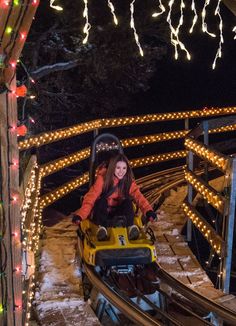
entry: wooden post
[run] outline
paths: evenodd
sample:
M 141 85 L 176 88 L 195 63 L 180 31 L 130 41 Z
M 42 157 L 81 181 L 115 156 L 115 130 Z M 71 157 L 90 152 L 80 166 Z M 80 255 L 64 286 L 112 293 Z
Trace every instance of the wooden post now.
M 21 268 L 22 264 L 20 231 L 21 225 L 20 210 L 21 200 L 19 190 L 19 158 L 17 138 L 17 105 L 15 93 L 16 87 L 16 64 L 21 52 L 33 18 L 37 8 L 39 1 L 22 1 L 18 4 L 13 1 L 0 1 L 0 36 L 2 37 L 0 45 L 0 128 L 1 160 L 0 164 L 1 170 L 1 196 L 3 200 L 3 218 L 5 227 L 4 229 L 3 240 L 6 250 L 4 251 L 1 244 L 1 259 L 6 259 L 6 266 L 5 270 L 7 287 L 6 300 L 6 306 L 3 313 L 4 323 L 10 326 L 22 326 L 22 283 Z

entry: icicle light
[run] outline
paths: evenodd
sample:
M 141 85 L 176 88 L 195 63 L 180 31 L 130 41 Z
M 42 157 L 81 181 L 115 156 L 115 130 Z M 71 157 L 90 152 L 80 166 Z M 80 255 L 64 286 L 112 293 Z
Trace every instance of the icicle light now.
M 50 7 L 58 11 L 62 11 L 64 9 L 60 6 L 54 5 L 55 0 L 50 0 Z
M 212 37 L 216 37 L 217 36 L 213 33 L 211 33 L 208 31 L 208 27 L 206 21 L 206 9 L 209 5 L 210 4 L 210 0 L 205 0 L 204 6 L 202 12 L 202 31 Z
M 133 30 L 135 41 L 139 49 L 140 55 L 142 56 L 144 55 L 141 45 L 139 41 L 139 37 L 136 31 L 134 19 L 134 4 L 136 0 L 133 0 L 130 4 L 130 26 Z
M 195 25 L 196 25 L 198 18 L 198 16 L 195 5 L 195 1 L 193 0 L 192 0 L 191 7 L 192 12 L 193 10 L 194 16 L 191 28 L 190 27 L 189 33 L 192 33 Z
M 114 23 L 117 25 L 118 25 L 118 20 L 115 14 L 115 9 L 113 3 L 109 0 L 108 1 L 108 7 L 110 8 L 112 16 L 113 16 Z
M 152 16 L 152 17 L 156 17 L 155 18 L 163 14 L 166 10 L 164 6 L 161 1 L 162 0 L 159 0 L 159 5 L 160 11 L 158 12 L 153 13 Z
M 88 40 L 89 35 L 89 31 L 91 27 L 90 22 L 89 24 L 88 11 L 88 0 L 83 0 L 84 2 L 84 6 L 83 17 L 84 17 L 86 22 L 85 23 L 83 30 L 84 34 L 85 34 L 85 38 L 83 40 L 83 44 L 86 44 Z
M 220 37 L 218 49 L 213 63 L 212 65 L 212 69 L 215 69 L 217 59 L 222 57 L 222 44 L 224 43 L 223 32 L 223 22 L 221 14 L 220 9 L 221 0 L 218 0 L 217 6 L 215 12 L 215 16 L 218 16 L 219 18 L 219 25 Z
M 232 30 L 234 34 L 235 32 L 234 39 L 236 39 L 236 26 L 235 25 L 233 29 Z

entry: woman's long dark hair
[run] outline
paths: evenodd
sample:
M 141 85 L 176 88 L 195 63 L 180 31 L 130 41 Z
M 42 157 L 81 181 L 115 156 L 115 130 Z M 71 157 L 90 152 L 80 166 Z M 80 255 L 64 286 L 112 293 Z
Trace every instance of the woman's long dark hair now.
M 129 162 L 126 156 L 122 154 L 118 154 L 110 159 L 104 181 L 103 192 L 105 193 L 109 193 L 113 186 L 113 180 L 117 162 L 121 161 L 126 163 L 127 167 L 127 171 L 124 177 L 119 181 L 118 185 L 118 189 L 119 193 L 122 197 L 127 198 L 129 197 L 129 192 L 131 185 L 132 181 L 134 178 L 133 173 L 129 164 Z

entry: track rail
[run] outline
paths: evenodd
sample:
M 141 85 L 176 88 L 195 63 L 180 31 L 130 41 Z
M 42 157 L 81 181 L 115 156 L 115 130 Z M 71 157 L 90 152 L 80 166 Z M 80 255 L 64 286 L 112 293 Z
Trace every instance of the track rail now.
M 155 311 L 158 318 L 151 316 L 146 312 L 141 309 L 138 305 L 133 302 L 125 292 L 120 290 L 118 286 L 112 280 L 100 275 L 96 270 L 86 265 L 85 266 L 85 272 L 90 281 L 107 300 L 132 321 L 140 325 L 167 325 L 165 324 L 178 326 L 185 325 L 178 320 L 172 315 L 163 311 L 157 306 L 155 305 L 133 285 L 133 289 L 135 290 L 137 297 L 141 298 L 145 303 L 149 305 L 151 309 Z M 217 316 L 231 325 L 236 325 L 236 312 L 224 307 L 196 292 L 184 284 L 180 282 L 163 270 L 158 264 L 153 264 L 156 278 L 170 287 L 177 293 L 178 293 L 185 298 L 181 303 L 175 302 L 178 306 L 178 304 L 194 318 L 199 321 L 199 325 L 214 325 L 201 317 L 192 312 L 188 307 L 194 305 L 195 306 L 206 314 L 213 313 Z M 150 201 L 154 204 L 163 191 L 166 191 L 184 182 L 184 178 L 183 167 L 167 170 L 166 173 L 160 172 L 153 174 L 150 178 L 149 176 L 139 179 L 139 184 L 145 192 Z M 164 180 L 166 181 L 167 175 L 170 181 L 157 189 L 154 188 Z M 185 301 L 189 301 L 192 305 L 187 305 Z M 169 298 L 170 301 L 175 301 L 175 298 Z M 198 174 L 202 173 L 200 170 Z

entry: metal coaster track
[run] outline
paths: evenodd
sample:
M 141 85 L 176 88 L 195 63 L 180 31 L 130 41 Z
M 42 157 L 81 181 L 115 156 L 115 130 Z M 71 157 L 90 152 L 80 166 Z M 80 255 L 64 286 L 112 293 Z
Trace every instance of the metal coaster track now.
M 170 325 L 178 325 L 176 326 L 186 325 L 179 321 L 170 313 L 165 312 L 157 306 L 136 287 L 129 275 L 126 276 L 138 298 L 142 299 L 156 314 L 156 317 L 150 316 L 147 312 L 142 310 L 140 306 L 133 302 L 125 291 L 121 290 L 115 280 L 99 273 L 95 269 L 85 264 L 84 270 L 89 280 L 105 298 L 121 312 L 131 320 L 139 325 Z M 199 312 L 199 308 L 202 315 L 213 314 L 227 323 L 227 325 L 236 325 L 236 313 L 233 311 L 203 296 L 177 280 L 165 271 L 157 264 L 153 264 L 153 268 L 155 272 L 156 278 L 170 287 L 179 294 L 178 301 L 174 298 L 170 298 L 162 291 L 157 286 L 157 291 L 163 295 L 168 300 L 178 306 L 189 314 L 191 314 L 193 319 L 198 321 L 198 325 L 215 325 L 206 320 L 201 316 L 191 310 L 194 305 Z M 182 183 L 184 176 L 182 167 L 177 167 L 164 172 L 162 171 L 139 179 L 139 184 L 144 187 L 149 198 L 154 203 L 161 193 Z M 163 182 L 167 177 L 170 181 L 155 191 L 155 186 Z M 150 184 L 150 180 L 153 180 L 153 185 Z

